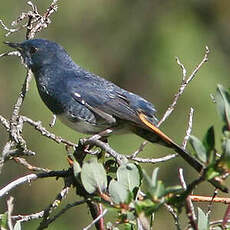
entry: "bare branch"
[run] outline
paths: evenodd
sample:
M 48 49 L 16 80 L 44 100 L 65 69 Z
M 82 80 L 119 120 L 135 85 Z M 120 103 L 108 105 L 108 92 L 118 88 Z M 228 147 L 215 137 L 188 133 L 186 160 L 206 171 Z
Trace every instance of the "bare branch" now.
M 164 162 L 172 159 L 178 156 L 178 154 L 172 154 L 159 158 L 144 158 L 134 157 L 127 155 L 126 154 L 126 158 L 130 159 L 137 162 L 144 163 L 149 163 L 154 164 Z
M 188 141 L 190 137 L 192 129 L 193 115 L 194 111 L 193 108 L 190 108 L 189 118 L 188 127 L 186 131 L 186 136 L 184 138 L 183 143 L 182 145 L 185 150 Z
M 88 230 L 92 227 L 93 227 L 95 223 L 99 221 L 101 218 L 105 216 L 108 211 L 108 209 L 105 209 L 101 215 L 100 215 L 90 223 L 87 227 L 83 228 L 83 230 Z
M 9 229 L 9 230 L 13 230 L 12 218 L 13 206 L 14 208 L 13 202 L 14 198 L 11 196 L 7 201 L 8 212 L 7 213 L 8 223 L 7 221 Z
M 180 87 L 178 91 L 175 95 L 174 99 L 171 105 L 170 105 L 160 121 L 158 123 L 158 127 L 169 117 L 174 110 L 176 105 L 179 98 L 183 93 L 187 85 L 193 80 L 196 75 L 196 74 L 203 65 L 205 63 L 208 61 L 209 48 L 206 45 L 206 49 L 205 54 L 202 60 L 198 65 L 193 71 L 190 76 L 186 79 L 186 72 L 187 72 L 185 68 L 178 58 L 176 58 L 176 60 L 178 64 L 182 69 L 182 82 Z
M 44 211 L 42 211 L 40 212 L 28 215 L 16 215 L 11 217 L 13 221 L 27 222 L 38 219 L 42 218 L 44 215 Z M 66 212 L 69 209 L 73 207 L 75 207 L 84 203 L 88 201 L 86 200 L 80 200 L 82 201 L 77 201 L 73 203 L 69 204 L 66 205 L 58 214 L 53 217 L 49 219 L 49 223 L 53 222 L 55 220 L 60 216 Z M 4 215 L 0 215 L 0 219 L 2 219 L 2 216 Z
M 131 160 L 132 159 L 135 158 L 139 153 L 143 151 L 145 146 L 146 146 L 148 142 L 147 141 L 143 141 L 145 142 L 141 143 L 140 147 L 131 155 L 129 156 Z
M 23 131 L 20 129 L 18 129 L 18 119 L 21 107 L 24 101 L 24 99 L 29 88 L 29 83 L 31 80 L 32 76 L 32 72 L 29 70 L 28 69 L 25 80 L 22 87 L 21 91 L 17 100 L 14 106 L 14 107 L 11 118 L 11 125 L 10 132 L 12 140 L 21 145 L 25 145 L 25 142 L 20 133 Z
M 44 210 L 43 220 L 42 221 L 37 229 L 37 230 L 41 230 L 48 227 L 49 223 L 52 223 L 50 222 L 49 221 L 49 214 L 53 212 L 59 205 L 64 198 L 65 198 L 69 191 L 70 187 L 71 186 L 65 186 L 62 190 L 56 197 L 56 199 L 51 203 L 53 204 L 50 204 L 48 208 Z
M 29 183 L 30 183 L 35 180 L 39 178 L 50 177 L 65 177 L 67 176 L 69 172 L 64 170 L 62 171 L 53 171 L 45 173 L 31 174 L 21 177 L 13 181 L 1 189 L 0 190 L 0 198 L 1 198 L 6 195 L 13 189 L 22 184 Z
M 29 170 L 31 171 L 42 172 L 50 172 L 51 170 L 38 167 L 34 166 L 33 166 L 27 162 L 24 158 L 18 157 L 14 157 L 14 160 L 18 163 L 19 163 L 25 167 Z
M 0 123 L 5 127 L 8 132 L 10 128 L 10 122 L 2 116 L 0 114 Z
M 167 209 L 174 219 L 176 228 L 178 229 L 176 230 L 181 230 L 179 222 L 179 217 L 172 207 L 169 205 L 165 203 L 164 205 Z
M 90 138 L 89 139 L 85 139 L 84 141 L 84 145 L 87 145 L 88 144 L 96 146 L 101 148 L 106 151 L 109 155 L 113 157 L 117 160 L 118 164 L 120 164 L 125 161 L 127 161 L 127 159 L 124 155 L 120 154 L 114 150 L 108 145 L 110 144 L 105 143 L 102 141 L 95 138 L 96 139 Z
M 34 121 L 31 119 L 25 116 L 21 116 L 20 115 L 19 122 L 21 125 L 22 126 L 24 122 L 28 123 L 41 133 L 42 135 L 47 137 L 58 143 L 62 143 L 72 147 L 76 147 L 77 145 L 69 141 L 64 139 L 61 137 L 57 136 L 53 133 L 49 132 L 46 128 L 43 127 L 41 121 Z
M 5 35 L 6 37 L 13 33 L 18 32 L 21 28 L 22 27 L 16 28 L 9 28 L 5 25 L 1 19 L 0 20 L 0 24 L 5 31 L 7 31 L 7 33 Z
M 207 196 L 195 195 L 191 195 L 189 196 L 193 202 L 212 202 L 217 203 L 230 204 L 230 198 L 226 197 L 214 197 L 214 198 L 211 196 Z
M 53 128 L 56 122 L 56 116 L 57 115 L 53 114 L 52 119 L 49 124 L 51 128 Z
M 186 196 L 186 214 L 187 214 L 190 221 L 191 226 L 196 230 L 198 230 L 198 226 L 196 222 L 197 220 L 195 213 L 194 207 L 190 197 L 189 195 L 187 198 Z M 183 170 L 181 167 L 179 170 L 179 178 L 183 189 L 185 190 L 187 189 L 187 185 L 186 185 L 183 174 Z
M 0 59 L 1 57 L 12 56 L 16 56 L 21 57 L 21 55 L 19 51 L 9 51 L 11 52 L 7 52 L 0 54 Z

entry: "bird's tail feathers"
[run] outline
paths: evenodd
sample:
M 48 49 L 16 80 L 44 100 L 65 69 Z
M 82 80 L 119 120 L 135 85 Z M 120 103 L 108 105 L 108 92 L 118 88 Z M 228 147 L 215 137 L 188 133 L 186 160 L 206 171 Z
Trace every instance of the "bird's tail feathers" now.
M 151 142 L 158 142 L 163 145 L 173 149 L 189 164 L 193 167 L 199 172 L 203 169 L 203 165 L 197 160 L 192 156 L 184 149 L 177 144 L 170 138 L 157 127 L 147 119 L 145 115 L 143 113 L 139 113 L 139 117 L 143 124 L 148 127 L 148 130 L 144 129 L 136 131 L 137 134 L 150 141 Z

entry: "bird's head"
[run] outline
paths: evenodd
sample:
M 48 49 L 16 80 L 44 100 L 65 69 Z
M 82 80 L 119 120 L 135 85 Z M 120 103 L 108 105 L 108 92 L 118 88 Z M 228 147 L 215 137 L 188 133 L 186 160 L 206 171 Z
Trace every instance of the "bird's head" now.
M 30 68 L 35 71 L 44 66 L 47 65 L 55 63 L 58 65 L 70 62 L 71 59 L 65 51 L 63 47 L 52 41 L 50 41 L 43 39 L 30 39 L 32 40 L 27 40 L 21 43 L 4 42 L 7 44 L 7 45 L 18 50 L 21 54 L 25 64 Z

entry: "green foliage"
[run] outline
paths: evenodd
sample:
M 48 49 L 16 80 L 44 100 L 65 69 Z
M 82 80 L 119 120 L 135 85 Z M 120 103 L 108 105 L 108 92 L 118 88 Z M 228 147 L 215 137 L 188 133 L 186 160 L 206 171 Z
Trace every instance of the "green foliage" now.
M 224 89 L 225 88 L 221 85 L 218 85 L 217 89 L 216 98 L 217 107 L 220 114 L 224 122 L 228 128 L 229 130 L 230 124 L 230 96 L 228 91 Z
M 124 203 L 129 203 L 129 192 L 127 188 L 117 181 L 116 180 L 112 180 L 109 185 L 109 193 L 111 196 L 112 201 L 117 204 Z
M 198 229 L 201 230 L 209 230 L 209 221 L 208 214 L 205 214 L 198 206 Z
M 154 78 L 147 78 L 142 81 L 150 81 L 159 82 L 163 80 L 162 76 L 168 76 L 166 83 L 175 84 L 175 77 L 178 73 L 172 58 L 175 54 L 191 61 L 191 56 L 200 52 L 203 42 L 206 38 L 200 36 L 206 34 L 204 28 L 196 16 L 200 14 L 194 11 L 199 7 L 200 11 L 205 10 L 209 16 L 216 10 L 212 7 L 207 7 L 205 2 L 196 7 L 195 3 L 179 4 L 180 8 L 169 6 L 166 11 L 167 4 L 152 5 L 151 1 L 143 2 L 139 1 L 133 2 L 117 1 L 112 8 L 103 3 L 99 7 L 95 1 L 77 3 L 73 1 L 68 4 L 61 4 L 62 15 L 66 15 L 66 20 L 56 17 L 57 22 L 53 23 L 51 32 L 47 31 L 46 37 L 54 40 L 59 39 L 63 44 L 67 44 L 72 56 L 78 58 L 83 66 L 88 66 L 97 71 L 105 71 L 107 76 L 114 77 L 113 81 L 120 82 L 121 79 L 129 85 L 130 89 L 136 86 L 140 76 L 148 76 L 155 72 Z M 171 197 L 185 199 L 180 185 L 170 186 L 158 179 L 159 168 L 155 168 L 151 177 L 139 166 L 129 163 L 119 166 L 112 159 L 101 164 L 95 159 L 83 162 L 83 167 L 76 160 L 72 159 L 74 176 L 84 187 L 93 200 L 98 198 L 98 194 L 103 193 L 111 198 L 111 202 L 98 200 L 107 206 L 111 207 L 111 212 L 117 213 L 117 224 L 123 224 L 124 229 L 137 229 L 135 220 L 139 219 L 149 227 L 149 216 L 157 212 L 163 205 L 168 203 Z M 224 173 L 230 166 L 230 154 L 229 141 L 230 137 L 229 120 L 229 92 L 219 85 L 217 89 L 216 102 L 218 110 L 224 123 L 222 143 L 222 149 L 217 151 L 216 146 L 221 141 L 216 138 L 213 126 L 207 131 L 202 141 L 193 136 L 190 141 L 197 157 L 206 166 L 205 179 L 209 180 Z M 228 63 L 223 61 L 221 52 L 217 52 L 211 65 L 212 70 L 204 73 L 209 75 L 209 82 L 204 75 L 202 82 L 195 82 L 195 90 L 205 88 L 210 89 L 215 82 L 215 75 L 219 78 L 226 75 L 222 63 Z M 12 69 L 14 74 L 17 78 L 1 77 L 1 85 L 12 86 L 12 92 L 3 88 L 1 92 L 2 104 L 1 108 L 4 114 L 8 114 L 9 100 L 16 90 L 14 84 L 16 85 L 18 92 L 18 77 L 20 73 L 15 74 L 15 69 L 10 66 L 1 68 L 4 76 L 7 69 Z M 44 156 L 44 163 L 49 160 L 45 153 L 50 152 L 55 154 L 55 161 L 50 157 L 49 167 L 57 166 L 64 167 L 63 158 L 60 154 L 55 153 L 60 150 L 52 145 L 50 149 L 42 148 L 34 135 L 32 145 L 40 149 L 40 156 Z M 47 120 L 48 114 L 43 106 L 33 106 L 37 98 L 36 90 L 32 90 L 24 111 L 30 115 L 32 106 L 35 114 L 31 115 L 37 119 Z M 174 93 L 173 85 L 165 90 L 163 82 L 158 90 L 163 96 L 152 98 L 154 103 L 161 104 Z M 198 229 L 208 229 L 209 222 L 208 215 L 198 208 Z M 9 9 L 8 16 L 15 18 L 14 12 L 21 10 L 21 3 L 14 3 L 15 10 L 3 3 L 1 9 L 3 14 Z M 204 93 L 197 101 L 192 102 L 202 107 L 208 103 L 203 98 Z M 5 212 L 1 221 L 1 227 L 7 229 L 7 215 Z M 78 14 L 67 14 L 74 4 L 77 4 Z M 127 148 L 127 140 L 122 144 L 120 139 L 118 145 L 125 153 Z M 149 84 L 145 82 L 139 85 L 139 90 L 146 93 L 145 86 Z M 72 133 L 68 130 L 65 135 L 76 140 L 76 133 Z M 176 200 L 170 204 L 178 216 Z M 109 229 L 115 230 L 120 229 L 111 223 L 107 223 Z M 219 10 L 215 16 L 217 26 L 218 13 L 223 20 L 224 14 Z M 87 19 L 89 23 L 81 25 L 85 15 L 91 15 Z M 203 119 L 199 117 L 201 121 L 197 124 L 203 132 Z M 199 110 L 200 116 L 207 117 L 206 108 L 204 114 Z M 126 76 L 133 76 L 132 80 L 127 83 Z M 20 229 L 20 221 L 13 227 Z M 107 42 L 101 42 L 101 33 Z M 194 90 L 187 99 L 193 98 Z M 214 26 L 208 17 L 206 21 Z M 151 90 L 151 95 L 146 95 L 150 98 L 154 97 Z M 164 15 L 155 20 L 156 15 Z M 219 29 L 222 38 L 223 30 Z M 212 8 L 212 12 L 208 12 L 208 8 Z M 154 14 L 153 11 L 160 12 L 160 14 Z M 60 130 L 64 128 L 58 124 Z M 108 50 L 111 54 L 108 59 Z M 143 34 L 143 28 L 147 28 Z M 130 170 L 126 168 L 131 165 Z M 20 10 L 16 7 L 20 5 Z M 196 44 L 194 48 L 191 44 Z M 188 52 L 184 51 L 189 48 Z M 42 0 L 41 4 L 45 4 Z
M 6 230 L 8 225 L 7 222 L 8 213 L 6 211 L 3 215 L 2 213 L 1 222 L 0 220 L 0 225 L 1 229 Z
M 140 187 L 140 174 L 138 169 L 136 165 L 132 163 L 126 163 L 117 168 L 117 181 L 113 179 L 110 183 L 109 186 L 109 194 L 110 194 L 113 201 L 114 202 L 118 204 L 123 203 L 130 203 L 132 198 L 136 196 L 136 190 L 133 189 Z
M 118 182 L 128 189 L 131 193 L 132 192 L 134 188 L 139 186 L 140 184 L 140 174 L 138 169 L 136 165 L 132 163 L 125 163 L 127 164 L 122 164 L 117 170 L 117 178 Z
M 21 222 L 19 221 L 18 220 L 14 226 L 14 229 L 12 230 L 21 230 L 22 229 L 21 226 Z
M 107 184 L 107 180 L 106 173 L 104 169 L 102 164 L 97 162 L 96 158 L 91 158 L 91 159 L 85 162 L 84 163 L 82 167 L 81 173 L 81 177 L 82 183 L 87 192 L 90 194 L 95 193 L 93 192 L 97 191 L 100 193 L 104 192 L 106 190 Z
M 198 158 L 200 160 L 204 163 L 208 162 L 207 161 L 207 152 L 205 147 L 201 141 L 196 137 L 191 135 L 190 138 L 190 143 L 195 151 Z

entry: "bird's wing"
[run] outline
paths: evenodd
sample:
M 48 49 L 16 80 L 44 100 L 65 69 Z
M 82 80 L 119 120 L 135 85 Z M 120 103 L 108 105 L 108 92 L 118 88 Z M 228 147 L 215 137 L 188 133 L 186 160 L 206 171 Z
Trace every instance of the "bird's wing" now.
M 112 83 L 94 75 L 90 74 L 90 76 L 85 75 L 80 77 L 78 81 L 72 81 L 68 87 L 71 91 L 71 96 L 79 103 L 86 106 L 87 108 L 106 120 L 109 123 L 114 123 L 117 119 L 129 121 L 138 124 L 142 126 L 143 124 L 138 115 L 140 112 L 146 115 L 149 121 L 155 124 L 158 122 L 154 114 L 156 111 L 154 107 L 151 103 L 139 96 L 122 89 Z

